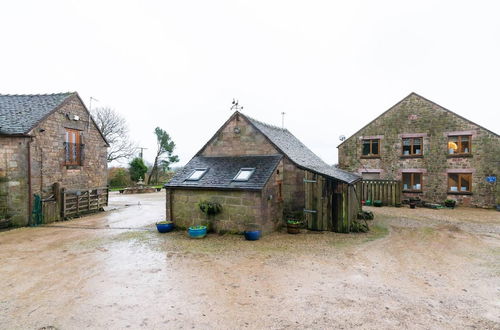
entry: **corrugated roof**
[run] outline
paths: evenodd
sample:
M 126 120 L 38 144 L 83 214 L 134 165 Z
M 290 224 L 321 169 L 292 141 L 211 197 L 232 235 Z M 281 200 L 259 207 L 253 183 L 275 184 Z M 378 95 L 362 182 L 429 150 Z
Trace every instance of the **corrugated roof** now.
M 55 94 L 21 95 L 4 95 L 0 94 L 0 134 L 14 135 L 27 133 L 56 108 L 69 97 L 76 93 L 58 93 Z
M 165 187 L 200 188 L 234 189 L 241 190 L 261 190 L 270 178 L 282 157 L 281 155 L 272 155 L 268 156 L 245 156 L 223 157 L 214 157 L 196 156 L 188 162 L 184 168 L 175 174 L 169 183 L 165 184 Z M 248 181 L 243 182 L 239 181 L 233 181 L 234 177 L 237 175 L 241 168 L 255 168 L 254 172 Z M 199 181 L 188 181 L 186 180 L 194 170 L 207 167 L 207 171 Z
M 282 152 L 293 162 L 300 167 L 347 183 L 352 183 L 361 179 L 361 177 L 357 175 L 334 167 L 327 164 L 319 157 L 315 154 L 290 132 L 286 129 L 281 128 L 258 121 L 245 115 L 241 114 L 243 116 L 248 120 L 278 148 Z

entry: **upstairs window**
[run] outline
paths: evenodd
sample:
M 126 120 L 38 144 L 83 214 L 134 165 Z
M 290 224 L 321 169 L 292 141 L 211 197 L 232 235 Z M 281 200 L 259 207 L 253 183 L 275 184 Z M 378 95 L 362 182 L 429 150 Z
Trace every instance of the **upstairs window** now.
M 233 179 L 233 181 L 239 181 L 241 182 L 248 181 L 254 172 L 255 170 L 255 168 L 241 168 L 239 172 L 237 174 Z
M 65 165 L 71 166 L 72 165 L 82 165 L 84 145 L 81 142 L 82 138 L 81 137 L 81 131 L 76 130 L 72 129 L 66 129 L 64 146 L 65 156 Z
M 194 170 L 193 170 L 187 178 L 186 180 L 189 181 L 197 181 L 201 179 L 207 171 L 209 169 L 205 168 L 198 168 Z
M 403 186 L 403 190 L 405 191 L 420 192 L 422 191 L 422 174 L 420 173 L 403 173 L 402 176 Z
M 366 157 L 375 157 L 379 156 L 380 151 L 379 148 L 380 140 L 378 139 L 366 139 L 362 140 L 363 145 L 362 146 L 362 155 Z
M 471 136 L 469 135 L 463 135 L 461 136 L 449 136 L 448 139 L 448 153 L 451 155 L 467 155 L 471 153 Z
M 448 176 L 448 192 L 451 193 L 469 193 L 471 192 L 472 184 L 472 174 L 470 173 L 449 173 Z
M 404 156 L 421 156 L 422 154 L 422 138 L 418 137 L 420 138 L 403 138 L 402 141 L 402 147 L 403 145 L 402 154 Z

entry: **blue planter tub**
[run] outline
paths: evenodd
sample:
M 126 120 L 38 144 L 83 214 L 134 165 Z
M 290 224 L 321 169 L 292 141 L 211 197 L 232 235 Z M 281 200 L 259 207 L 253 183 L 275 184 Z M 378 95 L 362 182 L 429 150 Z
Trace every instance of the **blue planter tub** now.
M 191 238 L 202 238 L 206 236 L 207 232 L 207 227 L 205 226 L 193 226 L 188 228 L 188 233 Z
M 251 241 L 259 240 L 261 236 L 261 231 L 259 230 L 252 230 L 250 231 L 245 231 L 244 234 L 245 239 Z
M 169 232 L 173 230 L 174 229 L 174 225 L 173 222 L 169 221 L 164 221 L 156 223 L 156 225 L 158 232 L 163 233 Z

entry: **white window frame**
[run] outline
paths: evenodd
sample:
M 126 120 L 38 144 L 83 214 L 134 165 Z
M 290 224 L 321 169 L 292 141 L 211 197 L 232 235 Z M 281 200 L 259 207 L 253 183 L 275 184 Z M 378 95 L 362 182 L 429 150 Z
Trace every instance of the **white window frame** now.
M 205 175 L 208 170 L 208 168 L 195 168 L 189 175 L 185 180 L 188 181 L 198 181 Z M 196 178 L 192 178 L 195 173 L 198 173 L 196 172 L 201 172 L 201 174 Z
M 252 176 L 255 171 L 255 168 L 241 168 L 232 181 L 243 182 L 247 182 Z M 247 175 L 249 176 L 245 179 L 238 178 L 242 172 L 251 172 Z

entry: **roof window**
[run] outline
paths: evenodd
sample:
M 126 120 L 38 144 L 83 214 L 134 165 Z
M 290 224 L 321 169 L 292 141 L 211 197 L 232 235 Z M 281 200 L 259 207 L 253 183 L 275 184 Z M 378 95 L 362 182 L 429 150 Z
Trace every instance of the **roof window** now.
M 233 181 L 240 181 L 240 182 L 244 181 L 248 181 L 254 172 L 255 170 L 255 168 L 241 168 L 237 175 L 233 178 Z
M 207 172 L 208 168 L 198 168 L 194 170 L 193 170 L 190 174 L 186 180 L 189 181 L 197 181 L 201 179 L 206 172 Z

